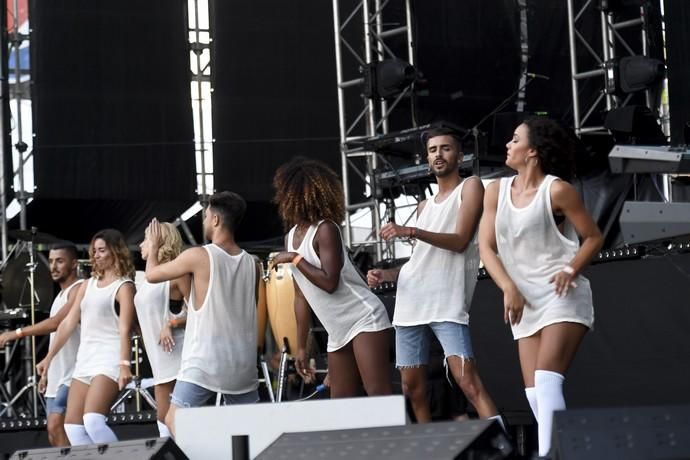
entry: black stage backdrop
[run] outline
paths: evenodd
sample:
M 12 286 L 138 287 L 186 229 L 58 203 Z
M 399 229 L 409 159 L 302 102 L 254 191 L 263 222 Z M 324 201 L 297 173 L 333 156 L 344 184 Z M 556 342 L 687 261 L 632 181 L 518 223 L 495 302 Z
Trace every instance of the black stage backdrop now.
M 687 303 L 690 296 L 690 254 L 669 256 L 598 264 L 590 267 L 585 273 L 592 285 L 595 313 L 594 330 L 587 334 L 571 368 L 566 377 L 564 389 L 567 402 L 571 408 L 690 403 L 690 377 L 687 372 L 690 343 L 687 338 L 690 327 L 690 310 Z M 491 279 L 478 282 L 472 305 L 471 328 L 474 348 L 482 379 L 498 406 L 504 410 L 529 410 L 525 397 L 516 348 L 509 326 L 503 324 L 502 295 Z
M 216 190 L 231 190 L 242 194 L 249 203 L 245 224 L 239 231 L 239 240 L 259 240 L 282 235 L 282 228 L 275 208 L 270 202 L 273 195 L 272 178 L 277 167 L 297 155 L 320 159 L 340 174 L 340 164 L 333 28 L 331 3 L 320 0 L 293 2 L 219 0 L 213 2 L 214 62 L 213 122 L 214 138 L 214 169 Z
M 690 3 L 683 0 L 665 0 L 665 10 L 666 32 L 668 59 L 669 97 L 671 124 L 671 141 L 672 145 L 690 144 L 690 87 L 688 83 L 690 79 L 690 30 L 688 26 L 690 22 Z
M 158 208 L 150 203 L 160 202 L 173 215 L 178 214 L 194 199 L 195 173 L 187 33 L 186 1 L 182 0 L 99 2 L 76 0 L 68 3 L 31 1 L 33 97 L 36 200 L 30 206 L 30 224 L 63 237 L 83 241 L 96 229 L 106 226 L 118 227 L 125 231 L 142 227 Z M 127 222 L 118 221 L 118 215 L 127 216 Z M 132 216 L 140 216 L 140 222 L 131 222 Z M 117 208 L 128 208 L 118 214 Z

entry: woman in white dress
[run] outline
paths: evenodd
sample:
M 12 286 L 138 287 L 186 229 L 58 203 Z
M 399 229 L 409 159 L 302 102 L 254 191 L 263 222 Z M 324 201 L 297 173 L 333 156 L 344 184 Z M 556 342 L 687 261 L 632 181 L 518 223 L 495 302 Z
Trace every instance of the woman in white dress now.
M 565 375 L 586 332 L 592 327 L 594 318 L 591 290 L 588 280 L 580 274 L 602 247 L 602 234 L 585 208 L 577 191 L 569 182 L 574 172 L 573 144 L 567 132 L 551 119 L 534 117 L 517 126 L 511 141 L 507 143 L 506 165 L 515 170 L 517 175 L 492 182 L 487 186 L 479 234 L 480 254 L 487 270 L 504 295 L 504 320 L 511 325 L 514 337 L 518 344 L 519 358 L 528 401 L 538 423 L 539 455 L 546 455 L 550 449 L 553 411 L 566 409 L 562 387 Z
M 278 169 L 274 178 L 275 198 L 284 225 L 291 230 L 286 237 L 286 250 L 275 257 L 274 264 L 290 263 L 295 284 L 295 308 L 298 337 L 298 349 L 296 355 L 296 369 L 303 377 L 308 378 L 312 374 L 306 366 L 306 345 L 310 320 L 310 307 L 322 323 L 328 335 L 327 351 L 331 398 L 356 396 L 361 382 L 368 396 L 391 394 L 389 356 L 389 337 L 391 325 L 384 306 L 368 287 L 349 259 L 342 240 L 338 223 L 343 221 L 345 211 L 342 186 L 337 175 L 323 163 L 298 157 Z
M 130 332 L 134 317 L 134 266 L 129 249 L 121 233 L 113 228 L 97 232 L 90 243 L 89 252 L 93 269 L 91 278 L 81 285 L 75 299 L 75 308 L 71 308 L 67 317 L 61 322 L 47 356 L 39 366 L 39 373 L 46 375 L 52 359 L 65 343 L 81 321 L 80 343 L 69 392 L 65 420 L 65 430 L 71 445 L 115 442 L 117 438 L 114 433 L 106 424 L 106 417 L 117 394 L 133 379 L 130 367 Z
M 157 407 L 158 428 L 161 437 L 171 437 L 170 432 L 164 422 L 170 405 L 170 398 L 180 366 L 186 319 L 186 300 L 189 294 L 190 284 L 190 277 L 186 275 L 175 280 L 152 284 L 143 279 L 137 281 L 137 291 L 134 301 L 144 343 L 152 370 L 155 384 L 154 390 Z M 182 250 L 182 242 L 180 234 L 174 225 L 169 223 L 160 223 L 160 235 L 153 235 L 147 227 L 144 240 L 140 245 L 142 257 L 146 261 L 150 254 L 152 238 L 159 237 L 158 259 L 160 263 L 168 262 L 176 258 Z

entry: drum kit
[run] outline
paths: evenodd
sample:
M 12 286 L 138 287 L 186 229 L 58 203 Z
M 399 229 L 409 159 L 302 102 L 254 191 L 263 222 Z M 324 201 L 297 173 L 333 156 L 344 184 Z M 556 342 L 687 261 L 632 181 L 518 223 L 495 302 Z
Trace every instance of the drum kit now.
M 59 240 L 51 235 L 39 232 L 34 226 L 29 230 L 13 230 L 7 234 L 17 240 L 7 257 L 0 265 L 0 273 L 2 273 L 2 290 L 4 309 L 0 311 L 0 327 L 10 327 L 32 325 L 36 323 L 37 313 L 46 312 L 50 305 L 48 301 L 52 298 L 52 287 L 47 260 L 37 252 L 37 245 L 57 243 Z M 23 339 L 24 378 L 26 383 L 11 397 L 13 383 L 19 380 L 12 374 L 13 368 L 11 362 L 14 355 L 19 349 L 18 343 L 8 344 L 0 351 L 4 356 L 4 365 L 0 374 L 0 418 L 6 414 L 38 417 L 39 404 L 44 406 L 44 401 L 38 390 L 38 381 L 36 373 L 36 339 L 32 336 Z M 24 412 L 17 409 L 19 406 L 28 409 Z M 16 307 L 8 310 L 7 305 Z

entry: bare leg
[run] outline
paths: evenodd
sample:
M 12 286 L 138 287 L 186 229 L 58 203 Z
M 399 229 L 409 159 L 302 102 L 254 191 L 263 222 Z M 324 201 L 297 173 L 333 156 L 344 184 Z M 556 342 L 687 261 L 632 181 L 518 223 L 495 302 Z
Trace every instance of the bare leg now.
M 484 386 L 477 371 L 475 362 L 471 359 L 464 359 L 458 356 L 448 356 L 447 362 L 451 372 L 458 385 L 461 389 L 469 401 L 475 408 L 481 418 L 486 418 L 494 416 L 498 414 L 496 407 Z
M 69 446 L 70 444 L 64 428 L 65 418 L 65 414 L 55 413 L 49 413 L 47 419 L 47 428 L 49 441 L 52 447 L 60 447 Z
M 390 330 L 383 330 L 383 331 L 359 333 L 352 341 L 354 354 L 359 372 L 361 376 L 365 391 L 369 396 L 386 395 L 390 395 L 392 392 L 388 346 L 389 348 Z
M 174 438 L 176 436 L 175 431 L 174 423 L 175 419 L 175 415 L 177 407 L 173 404 L 170 404 L 164 420 L 166 425 Z
M 427 379 L 427 366 L 423 365 L 418 367 L 406 367 L 400 369 L 402 381 L 403 392 L 409 399 L 414 413 L 418 423 L 426 423 L 431 421 L 431 414 L 429 404 L 427 397 L 426 383 Z
M 354 352 L 352 342 L 351 342 L 337 351 L 328 353 L 328 367 L 331 387 L 330 392 L 331 398 L 337 398 L 352 397 L 357 395 L 360 382 L 360 377 Z
M 586 326 L 576 323 L 559 323 L 547 326 L 541 330 L 541 339 L 536 364 L 536 369 L 553 371 L 564 375 L 571 364 L 577 350 L 588 329 Z
M 170 406 L 170 396 L 173 390 L 175 383 L 174 379 L 173 381 L 161 384 L 155 385 L 154 390 L 155 398 L 157 406 L 157 418 L 159 421 L 165 423 L 166 415 Z
M 83 413 L 98 413 L 106 416 L 110 412 L 110 408 L 116 397 L 119 391 L 118 384 L 111 379 L 103 375 L 96 375 L 93 379 L 87 393 L 84 405 Z
M 65 416 L 65 423 L 70 424 L 83 425 L 83 419 L 85 400 L 90 386 L 73 378 L 70 388 L 67 402 L 67 406 Z
M 537 357 L 539 353 L 541 338 L 541 331 L 529 337 L 523 338 L 518 340 L 518 348 L 519 358 L 524 385 L 528 388 L 534 387 L 534 373 L 537 368 Z

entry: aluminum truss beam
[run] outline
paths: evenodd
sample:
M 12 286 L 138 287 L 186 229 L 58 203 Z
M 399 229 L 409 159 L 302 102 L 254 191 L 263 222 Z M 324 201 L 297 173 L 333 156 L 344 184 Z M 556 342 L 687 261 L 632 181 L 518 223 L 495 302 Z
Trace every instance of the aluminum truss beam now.
M 412 84 L 392 101 L 376 101 L 362 96 L 364 80 L 360 71 L 366 65 L 390 58 L 400 58 L 414 65 L 415 55 L 413 43 L 411 0 L 363 0 L 357 1 L 333 0 L 333 11 L 339 124 L 341 163 L 346 210 L 345 227 L 345 242 L 351 249 L 374 247 L 377 260 L 381 260 L 393 247 L 385 244 L 379 236 L 380 225 L 395 209 L 392 203 L 379 198 L 374 172 L 379 162 L 376 152 L 366 151 L 354 147 L 353 142 L 377 135 L 388 133 L 390 116 L 403 98 L 412 96 Z M 365 239 L 354 241 L 351 214 L 360 209 L 369 209 L 371 214 L 371 232 Z M 357 203 L 350 195 L 349 179 L 351 172 L 364 179 L 369 199 Z M 390 15 L 393 9 L 397 9 L 398 17 L 404 17 L 405 23 L 391 23 L 384 20 L 384 15 Z M 406 57 L 396 56 L 393 50 L 401 48 L 392 46 L 393 40 L 404 40 Z M 361 35 L 362 48 L 346 40 L 351 35 Z M 411 126 L 416 123 L 411 115 Z
M 609 134 L 603 125 L 593 123 L 590 118 L 596 111 L 605 108 L 607 111 L 627 105 L 629 98 L 623 99 L 605 92 L 607 75 L 606 62 L 627 55 L 648 55 L 647 42 L 647 24 L 643 6 L 639 10 L 638 16 L 615 22 L 613 13 L 604 11 L 599 6 L 599 2 L 595 0 L 567 0 L 567 9 L 569 29 L 569 42 L 571 73 L 571 86 L 573 105 L 574 130 L 578 136 L 585 134 Z M 599 19 L 601 32 L 600 41 L 596 43 L 587 40 L 580 28 L 582 19 L 595 16 Z M 642 49 L 634 51 L 618 31 L 629 28 L 637 28 L 641 36 Z M 585 82 L 589 83 L 594 82 L 600 90 L 594 102 L 583 100 L 580 93 L 581 87 Z M 594 68 L 585 68 L 581 62 L 580 51 L 586 52 L 596 63 Z M 651 104 L 649 92 L 647 92 L 647 106 Z

